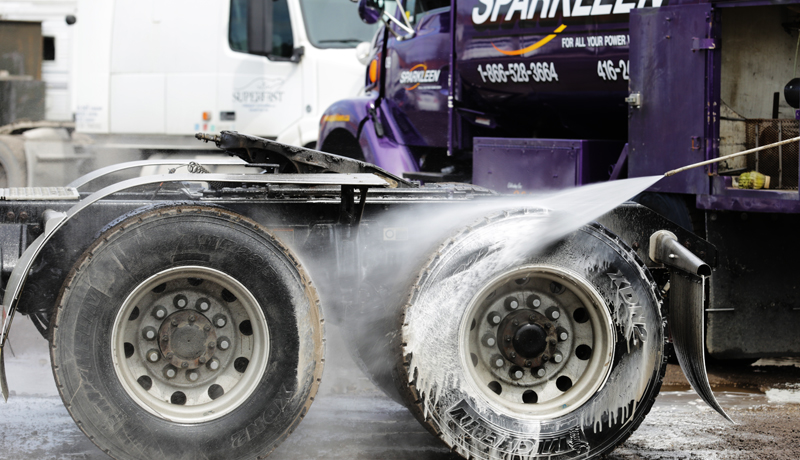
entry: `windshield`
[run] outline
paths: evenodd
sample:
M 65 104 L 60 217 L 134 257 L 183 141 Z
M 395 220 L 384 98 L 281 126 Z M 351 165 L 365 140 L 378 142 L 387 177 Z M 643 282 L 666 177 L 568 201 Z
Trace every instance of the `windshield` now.
M 358 4 L 347 0 L 301 0 L 307 33 L 310 41 L 316 48 L 354 48 L 361 42 L 370 41 L 380 23 L 369 25 L 361 21 L 358 14 Z

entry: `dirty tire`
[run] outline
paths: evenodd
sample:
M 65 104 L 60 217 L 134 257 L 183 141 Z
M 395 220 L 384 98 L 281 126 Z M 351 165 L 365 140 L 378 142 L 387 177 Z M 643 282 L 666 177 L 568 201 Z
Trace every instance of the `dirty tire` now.
M 558 458 L 563 459 L 592 458 L 614 449 L 636 429 L 649 411 L 660 388 L 665 369 L 664 330 L 660 300 L 651 277 L 635 253 L 609 231 L 593 223 L 534 253 L 504 241 L 502 236 L 515 233 L 537 217 L 521 212 L 499 214 L 471 227 L 444 243 L 420 274 L 401 319 L 402 341 L 397 376 L 405 402 L 421 423 L 462 456 L 472 459 Z
M 55 312 L 50 341 L 53 370 L 61 397 L 78 426 L 101 450 L 118 459 L 187 458 L 232 459 L 265 457 L 301 423 L 318 389 L 323 367 L 323 325 L 316 292 L 296 258 L 261 226 L 236 214 L 216 208 L 197 206 L 177 206 L 149 210 L 131 217 L 105 231 L 79 259 L 64 284 Z

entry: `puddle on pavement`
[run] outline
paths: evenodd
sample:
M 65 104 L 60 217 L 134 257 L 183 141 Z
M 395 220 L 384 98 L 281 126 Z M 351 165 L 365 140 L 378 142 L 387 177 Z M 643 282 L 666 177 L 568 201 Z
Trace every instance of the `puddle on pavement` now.
M 792 366 L 800 368 L 800 358 L 794 357 L 788 358 L 762 358 L 753 363 L 751 367 L 774 366 Z
M 732 387 L 714 388 L 714 394 L 724 409 L 735 408 L 746 408 L 761 405 L 768 404 L 769 402 L 765 394 L 759 391 Z M 702 407 L 707 407 L 697 394 L 688 386 L 675 386 L 663 386 L 658 398 L 658 403 L 666 405 L 687 405 Z
M 800 404 L 800 384 L 787 384 L 788 388 L 782 389 L 769 389 L 765 392 L 751 389 L 746 389 L 730 386 L 714 387 L 713 392 L 724 409 L 741 408 L 747 408 L 755 406 L 771 404 Z M 662 387 L 657 400 L 663 405 L 683 405 L 685 404 L 706 406 L 699 396 L 687 385 L 671 385 Z
M 766 392 L 766 397 L 770 403 L 777 404 L 800 404 L 800 384 L 790 384 L 784 389 L 768 389 Z

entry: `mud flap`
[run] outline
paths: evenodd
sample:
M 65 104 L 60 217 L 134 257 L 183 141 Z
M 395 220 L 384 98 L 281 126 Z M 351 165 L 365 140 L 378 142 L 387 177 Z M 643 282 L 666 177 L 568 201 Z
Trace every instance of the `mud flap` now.
M 692 387 L 698 394 L 702 400 L 730 422 L 735 423 L 720 406 L 713 393 L 706 372 L 704 338 L 705 333 L 704 320 L 704 310 L 705 276 L 699 276 L 675 269 L 670 269 L 669 314 L 670 326 L 675 352 L 682 370 Z

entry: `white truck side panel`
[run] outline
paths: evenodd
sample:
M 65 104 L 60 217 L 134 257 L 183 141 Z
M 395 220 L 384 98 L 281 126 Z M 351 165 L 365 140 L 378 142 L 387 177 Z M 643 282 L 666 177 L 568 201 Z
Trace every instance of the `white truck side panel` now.
M 77 130 L 86 133 L 109 133 L 109 77 L 111 62 L 111 41 L 113 22 L 114 2 L 106 0 L 79 0 L 76 17 L 80 18 L 75 25 L 75 39 L 74 54 L 75 62 L 72 79 L 74 91 L 73 95 Z
M 116 74 L 111 76 L 110 99 L 110 128 L 113 133 L 163 133 L 165 129 L 165 110 L 166 78 L 165 74 Z
M 212 131 L 217 132 L 219 128 L 217 121 L 218 113 L 216 109 L 217 87 L 217 75 L 208 73 L 196 74 L 175 73 L 166 75 L 166 134 L 189 134 L 201 131 Z M 210 112 L 212 117 L 210 121 L 201 120 L 203 112 Z

